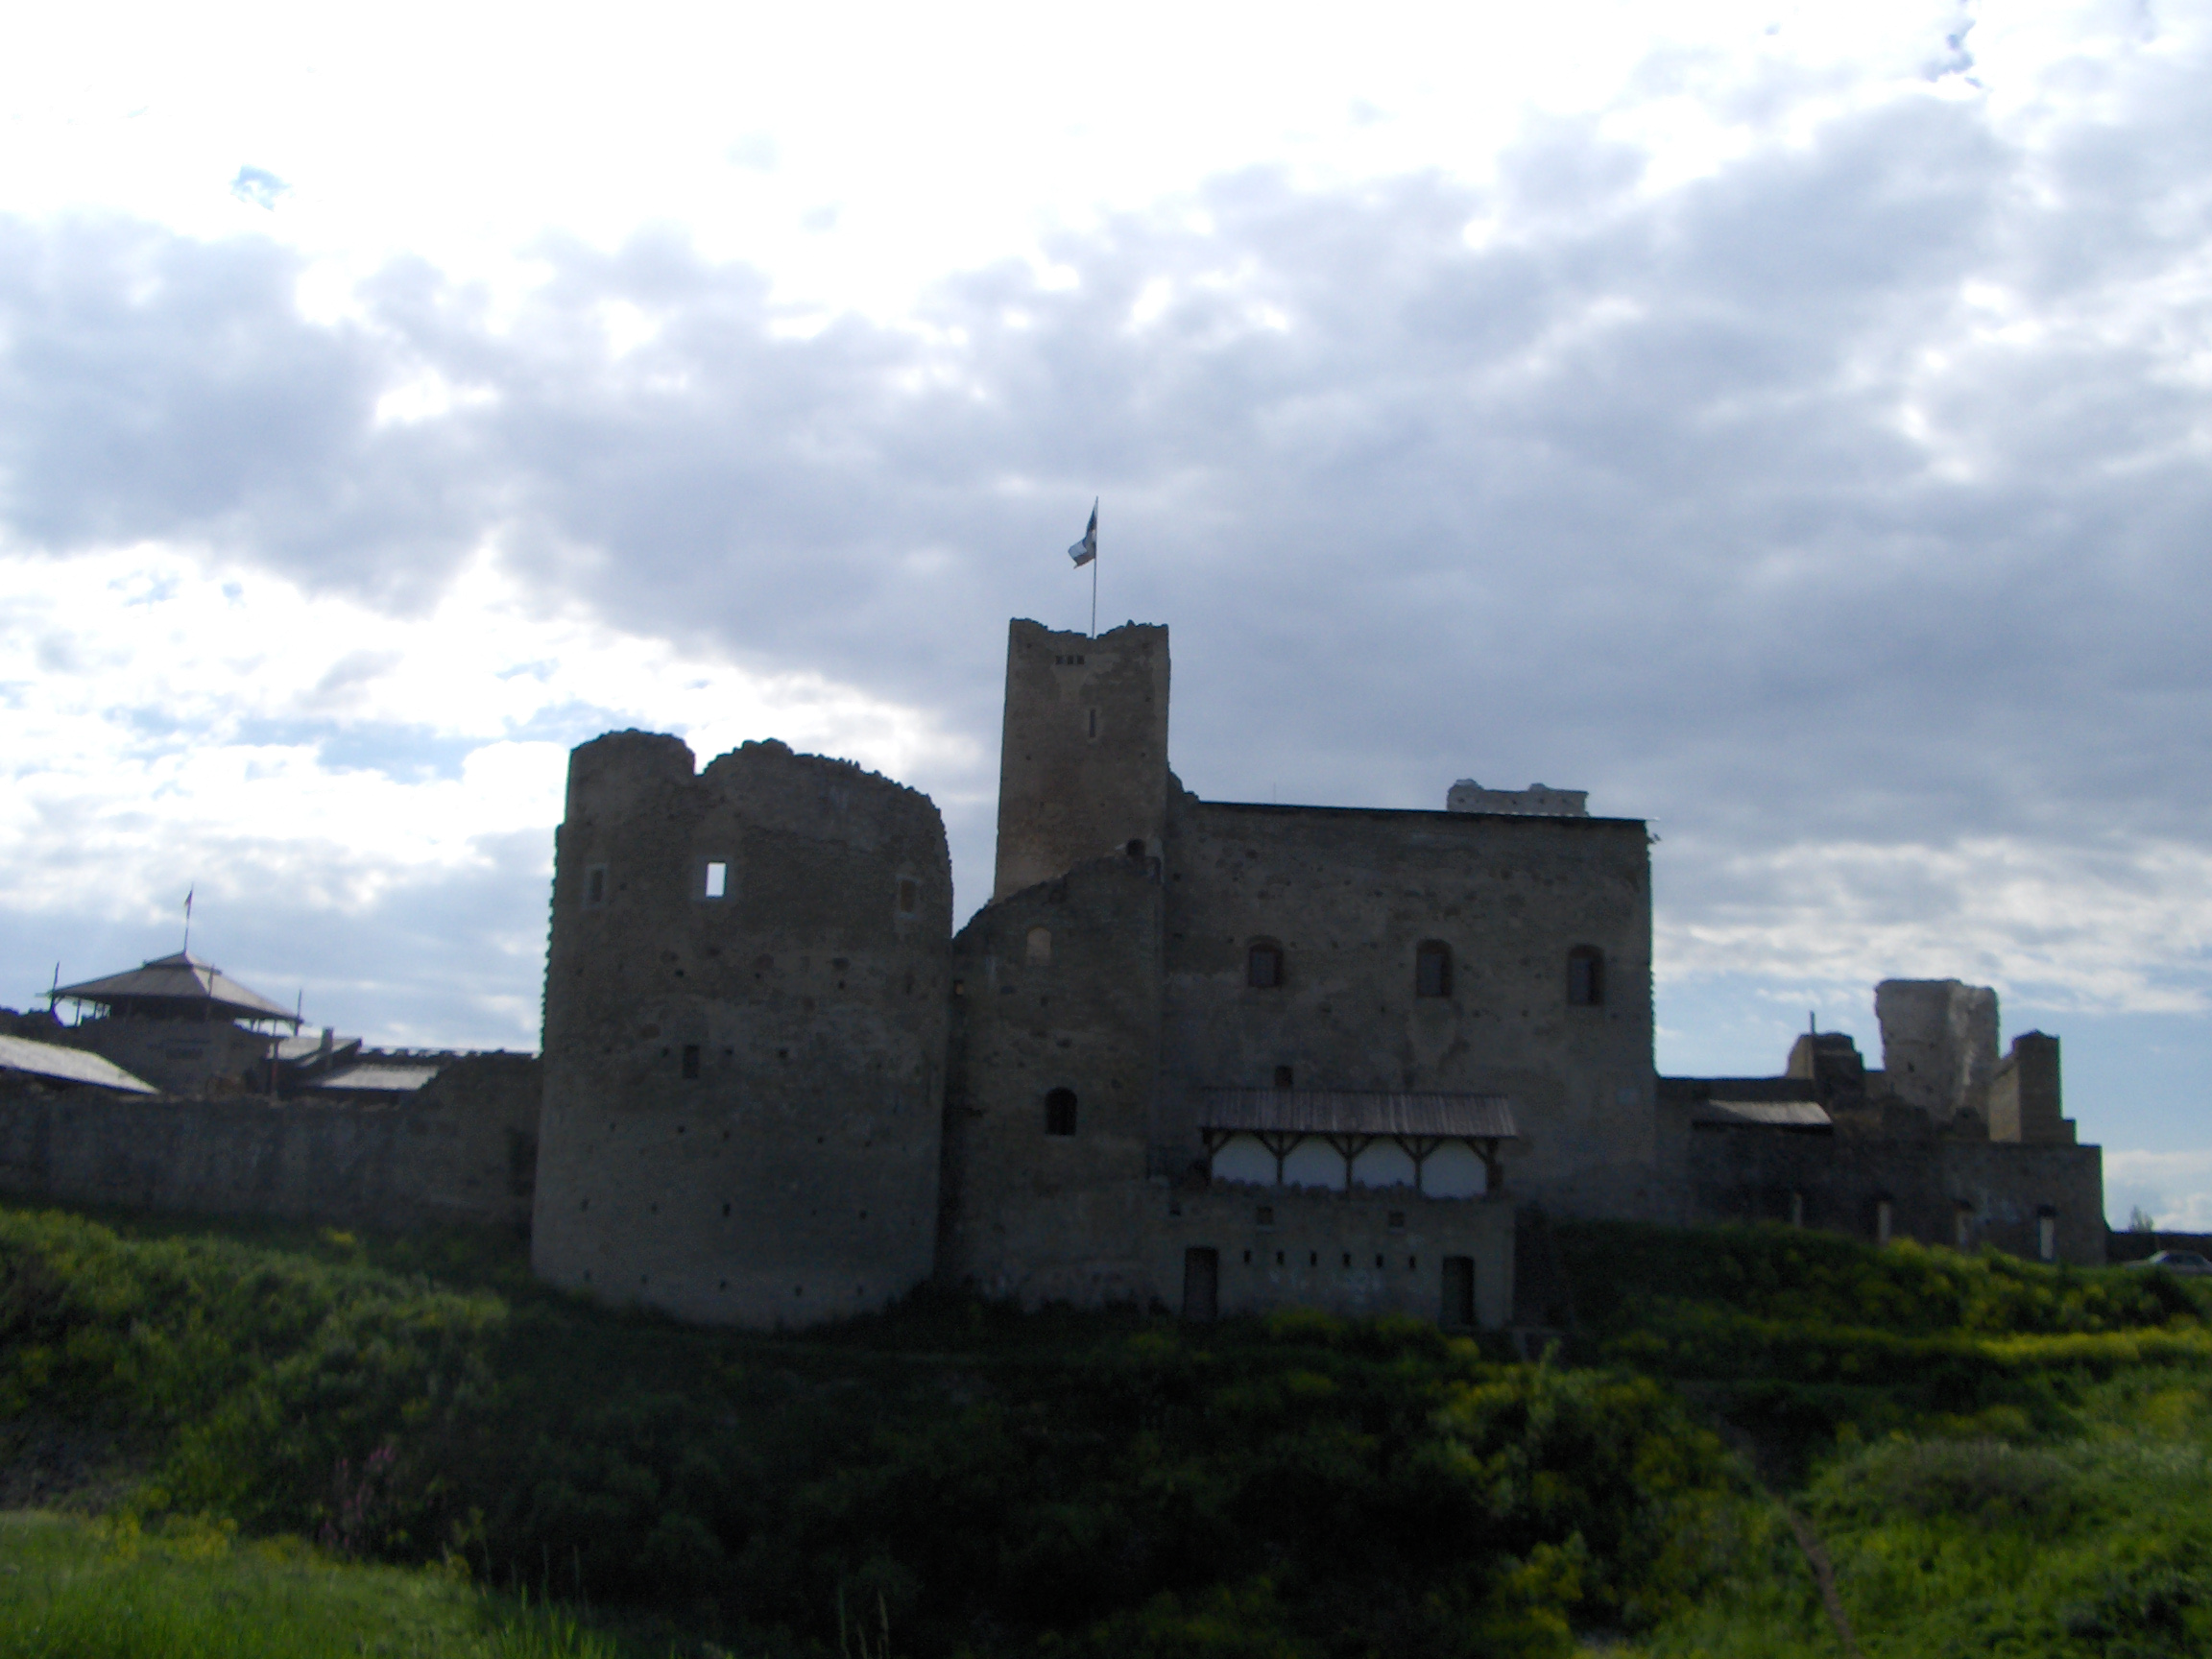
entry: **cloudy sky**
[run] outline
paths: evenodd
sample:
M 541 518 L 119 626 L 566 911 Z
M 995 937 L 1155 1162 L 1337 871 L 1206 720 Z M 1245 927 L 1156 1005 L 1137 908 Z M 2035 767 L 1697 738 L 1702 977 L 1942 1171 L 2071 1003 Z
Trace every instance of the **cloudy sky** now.
M 1700 5 L 924 7 L 56 7 L 12 24 L 0 96 L 0 1003 L 175 949 L 184 891 L 197 889 L 194 949 L 321 1022 L 392 1043 L 534 1046 L 549 854 L 566 747 L 615 725 L 680 731 L 705 756 L 755 735 L 852 757 L 928 790 L 947 815 L 966 913 L 987 896 L 1005 619 L 1084 626 L 1090 587 L 1061 552 L 1102 495 L 1101 616 L 1172 625 L 1177 771 L 1209 797 L 1437 807 L 1453 780 L 1574 787 L 1654 828 L 1662 1069 L 1769 1072 L 1811 1013 L 1877 1051 L 1869 987 L 1882 975 L 1956 976 L 2000 988 L 2006 1027 L 2064 1038 L 2068 1110 L 2107 1151 L 2109 1208 L 2212 1229 L 2212 5 L 1724 4 Z

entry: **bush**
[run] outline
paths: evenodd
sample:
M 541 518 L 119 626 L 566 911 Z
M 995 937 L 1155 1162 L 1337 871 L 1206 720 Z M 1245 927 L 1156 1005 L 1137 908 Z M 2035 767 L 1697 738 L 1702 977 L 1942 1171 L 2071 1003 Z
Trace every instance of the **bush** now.
M 773 1338 L 601 1311 L 537 1289 L 459 1292 L 372 1266 L 362 1241 L 320 1238 L 292 1251 L 188 1236 L 132 1239 L 73 1216 L 0 1214 L 0 1397 L 56 1415 L 94 1414 L 137 1436 L 152 1460 L 134 1512 L 203 1511 L 388 1560 L 467 1559 L 488 1580 L 692 1606 L 715 1628 L 832 1635 L 837 1606 L 880 1606 L 906 1652 L 1025 1652 L 1047 1638 L 1156 1651 L 1445 1652 L 1474 1630 L 1491 1651 L 1562 1652 L 1571 1618 L 1636 1627 L 1661 1618 L 1725 1560 L 1739 1499 L 1728 1457 L 1663 1387 L 1633 1377 L 1485 1363 L 1476 1346 L 1419 1324 L 1290 1314 L 1202 1332 L 1124 1315 L 1040 1315 L 1023 1343 L 1018 1315 L 934 1298 L 819 1337 Z

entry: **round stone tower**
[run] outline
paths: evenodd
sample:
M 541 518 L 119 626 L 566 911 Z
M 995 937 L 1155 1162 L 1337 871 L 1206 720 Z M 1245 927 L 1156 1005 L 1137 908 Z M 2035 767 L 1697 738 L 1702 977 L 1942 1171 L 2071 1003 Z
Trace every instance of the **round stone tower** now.
M 571 754 L 565 817 L 558 833 L 544 1010 L 544 1083 L 532 1257 L 541 1278 L 613 1301 L 648 1304 L 691 1319 L 759 1326 L 814 1322 L 878 1308 L 931 1273 L 937 1204 L 952 881 L 943 823 L 928 798 L 848 762 L 795 755 L 780 742 L 748 743 L 696 774 L 689 747 L 674 737 L 624 731 L 583 745 Z

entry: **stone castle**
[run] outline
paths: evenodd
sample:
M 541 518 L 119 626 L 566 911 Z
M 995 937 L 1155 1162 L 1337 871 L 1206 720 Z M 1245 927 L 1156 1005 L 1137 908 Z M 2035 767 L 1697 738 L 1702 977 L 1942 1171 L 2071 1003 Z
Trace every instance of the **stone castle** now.
M 0 1041 L 0 1190 L 10 1195 L 405 1225 L 446 1218 L 528 1226 L 537 1271 L 583 1293 L 701 1320 L 778 1327 L 874 1310 L 930 1279 L 1025 1302 L 1160 1304 L 1199 1319 L 1292 1304 L 1468 1325 L 1549 1324 L 1544 1218 L 1756 1219 L 2083 1263 L 2105 1260 L 2100 1156 L 2062 1117 L 2056 1040 L 2032 1032 L 2000 1056 L 1995 994 L 1951 981 L 1884 983 L 1876 998 L 1886 1065 L 1870 1070 L 1848 1037 L 1808 1033 L 1777 1077 L 1663 1079 L 1653 1066 L 1650 839 L 1641 820 L 1592 817 L 1580 791 L 1454 786 L 1436 812 L 1203 802 L 1168 770 L 1168 632 L 1134 623 L 1094 637 L 1010 625 L 994 898 L 956 934 L 943 822 L 926 796 L 850 763 L 751 742 L 701 768 L 680 738 L 624 731 L 574 750 L 556 851 L 541 1059 L 370 1052 L 353 1040 L 297 1035 L 298 1018 L 186 956 L 60 990 L 100 1018 L 19 1017 Z
M 537 1271 L 560 1285 L 707 1321 L 799 1324 L 876 1309 L 931 1276 L 1030 1303 L 1156 1302 L 1200 1318 L 1290 1303 L 1497 1326 L 1514 1318 L 1516 1212 L 1666 1221 L 1749 1216 L 2099 1262 L 2104 1251 L 2100 1160 L 2059 1118 L 2056 1042 L 2034 1035 L 1997 1058 L 1994 995 L 1946 983 L 1886 985 L 1880 1006 L 1889 1073 L 1868 1072 L 1846 1039 L 1809 1040 L 1778 1079 L 1659 1079 L 1653 1065 L 1649 837 L 1642 821 L 1591 817 L 1578 791 L 1454 788 L 1440 812 L 1203 802 L 1168 769 L 1168 633 L 1134 623 L 1094 637 L 1017 620 L 1010 629 L 994 899 L 955 935 L 946 836 L 926 797 L 851 764 L 752 742 L 703 769 L 676 737 L 613 733 L 573 753 L 553 892 L 533 1245 Z

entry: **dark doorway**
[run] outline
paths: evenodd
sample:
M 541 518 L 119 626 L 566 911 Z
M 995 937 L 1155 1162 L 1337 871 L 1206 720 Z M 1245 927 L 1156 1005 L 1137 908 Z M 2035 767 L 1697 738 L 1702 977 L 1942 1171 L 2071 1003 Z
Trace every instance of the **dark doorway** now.
M 1415 996 L 1423 998 L 1449 998 L 1452 993 L 1452 954 L 1449 947 L 1441 941 L 1425 941 L 1417 948 Z
M 1469 1330 L 1475 1325 L 1475 1262 L 1471 1256 L 1445 1257 L 1442 1263 L 1442 1294 L 1441 1324 L 1448 1329 Z
M 1214 1247 L 1193 1247 L 1186 1249 L 1182 1313 L 1185 1320 L 1195 1322 L 1213 1322 L 1218 1317 L 1218 1251 Z

